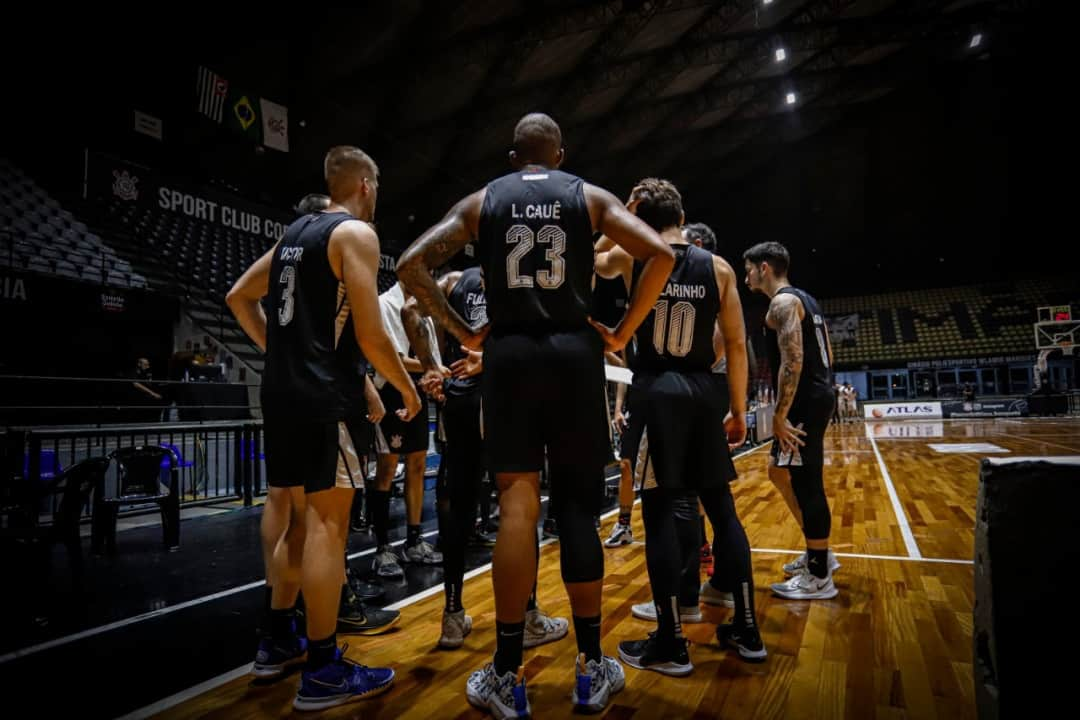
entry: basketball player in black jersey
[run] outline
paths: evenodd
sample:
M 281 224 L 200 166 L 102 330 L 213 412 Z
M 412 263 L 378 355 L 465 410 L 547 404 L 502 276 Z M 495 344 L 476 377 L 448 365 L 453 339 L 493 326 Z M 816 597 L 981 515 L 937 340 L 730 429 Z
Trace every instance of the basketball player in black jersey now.
M 832 518 L 823 485 L 824 434 L 833 411 L 834 399 L 831 349 L 824 317 L 815 299 L 805 292 L 792 287 L 788 280 L 789 254 L 784 246 L 773 241 L 754 245 L 744 253 L 747 286 L 754 291 L 764 293 L 771 299 L 766 321 L 770 361 L 777 398 L 773 423 L 774 442 L 772 447 L 769 475 L 802 528 L 807 542 L 807 553 L 784 567 L 785 572 L 794 575 L 790 580 L 772 585 L 773 592 L 787 599 L 828 599 L 837 595 L 831 574 L 840 566 L 828 548 Z
M 381 587 L 364 582 L 351 573 L 347 558 L 345 562 L 346 576 L 342 584 L 337 630 L 341 634 L 376 634 L 390 629 L 400 619 L 400 613 L 364 607 L 363 601 L 376 598 L 384 594 Z M 378 393 L 367 373 L 367 361 L 360 354 L 356 372 L 364 378 L 364 402 L 357 402 L 346 415 L 345 424 L 357 456 L 356 462 L 350 464 L 360 470 L 351 476 L 356 491 L 352 510 L 355 514 L 363 492 L 364 470 L 373 439 L 373 424 L 380 420 L 384 412 Z M 289 528 L 291 510 L 288 504 L 280 501 L 288 496 L 275 493 L 268 496 L 263 508 L 261 531 L 264 563 L 267 578 L 263 620 L 260 629 L 262 636 L 260 651 L 272 657 L 271 625 L 274 564 L 274 549 Z M 332 199 L 326 194 L 308 193 L 293 207 L 299 218 L 323 211 L 330 205 Z M 262 663 L 257 661 L 253 671 L 256 676 L 266 678 L 278 675 L 286 669 L 277 663 Z M 304 612 L 301 598 L 296 607 L 297 614 Z
M 465 568 L 465 551 L 472 529 L 485 466 L 481 405 L 481 387 L 483 368 L 483 352 L 465 348 L 453 336 L 447 336 L 442 358 L 449 364 L 452 374 L 442 389 L 443 401 L 439 419 L 439 430 L 444 446 L 437 487 L 437 503 L 440 535 L 443 545 L 444 587 L 445 603 L 439 647 L 450 650 L 461 647 L 472 628 L 472 618 L 464 612 L 462 591 Z M 478 266 L 461 271 L 449 271 L 439 279 L 438 286 L 452 308 L 471 326 L 478 327 L 488 323 L 482 271 Z M 527 648 L 561 639 L 569 632 L 566 619 L 549 617 L 536 606 L 536 580 L 526 608 L 523 646 Z M 422 332 L 411 323 L 405 326 L 411 340 Z M 410 299 L 403 312 L 415 308 L 416 299 Z M 538 539 L 534 533 L 535 553 L 539 552 Z
M 692 567 L 695 586 L 700 537 L 696 508 L 699 496 L 712 521 L 728 566 L 721 573 L 737 589 L 735 623 L 717 628 L 720 644 L 734 646 L 744 659 L 758 661 L 766 658 L 755 620 L 749 544 L 736 512 L 728 484 L 736 475 L 729 448 L 745 441 L 747 362 L 744 327 L 734 271 L 723 259 L 688 243 L 680 230 L 683 212 L 680 193 L 669 181 L 647 178 L 635 186 L 636 214 L 659 232 L 675 251 L 676 265 L 659 300 L 637 332 L 630 400 L 632 408 L 629 436 L 638 442 L 633 474 L 641 490 L 648 573 L 653 590 L 657 631 L 644 640 L 619 643 L 620 657 L 631 666 L 677 676 L 689 674 L 693 668 L 680 625 L 684 611 L 700 618 L 699 608 L 679 608 L 680 585 L 687 567 Z M 599 274 L 636 277 L 640 267 L 619 248 L 598 255 L 596 266 Z M 720 325 L 730 369 L 726 377 L 711 372 L 718 356 L 713 341 L 715 326 Z M 685 508 L 677 521 L 676 503 Z
M 386 691 L 394 681 L 392 669 L 367 668 L 344 659 L 336 644 L 335 630 L 352 493 L 352 476 L 359 471 L 356 452 L 342 420 L 363 395 L 363 377 L 356 369 L 364 356 L 400 390 L 407 400 L 401 415 L 410 416 L 420 408 L 418 395 L 383 327 L 376 294 L 379 246 L 371 221 L 377 196 L 377 167 L 365 153 L 354 147 L 335 147 L 325 157 L 325 176 L 333 203 L 324 212 L 305 216 L 290 225 L 281 241 L 242 275 L 226 298 L 244 331 L 267 353 L 261 389 L 269 492 L 281 496 L 280 503 L 291 507 L 290 526 L 276 547 L 272 605 L 281 611 L 272 617 L 273 657 L 261 658 L 269 665 L 294 663 L 307 651 L 307 662 L 294 706 L 303 710 L 322 709 Z M 305 596 L 308 643 L 296 637 L 290 612 L 300 588 Z M 259 301 L 268 295 L 266 313 Z
M 682 227 L 683 235 L 687 242 L 719 256 L 718 242 L 714 231 L 705 223 L 688 223 Z M 699 508 L 699 518 L 701 542 L 700 566 L 710 578 L 714 578 L 714 556 L 706 533 L 704 512 L 703 508 Z M 716 590 L 714 585 L 722 585 L 719 577 L 714 581 L 707 581 L 701 585 L 701 599 L 707 604 L 722 605 L 733 608 L 730 592 Z M 714 345 L 717 349 L 718 356 L 717 363 L 713 369 L 713 373 L 726 374 L 726 361 L 722 333 L 717 325 L 714 335 Z M 685 596 L 680 596 L 680 604 L 688 607 L 698 604 L 688 602 L 696 597 L 689 589 L 688 583 L 684 583 Z M 635 611 L 642 606 L 634 606 Z
M 705 511 L 697 497 L 678 495 L 673 500 L 673 512 L 681 543 L 686 532 L 689 539 L 689 526 L 682 523 L 696 523 L 699 533 L 700 554 L 697 558 L 689 556 L 685 559 L 679 590 L 680 621 L 683 625 L 703 622 L 703 616 L 699 606 L 701 602 L 710 605 L 734 608 L 733 592 L 725 588 L 738 584 L 715 573 L 713 545 L 718 544 L 718 551 L 724 550 L 719 544 L 724 543 L 727 532 L 717 534 L 714 527 L 713 543 L 709 542 L 705 524 Z M 704 223 L 691 223 L 682 226 L 683 239 L 689 244 L 718 255 L 716 237 L 712 229 Z M 711 372 L 718 375 L 726 375 L 727 370 L 725 342 L 720 324 L 716 323 L 713 334 L 713 347 L 717 358 Z M 649 601 L 632 605 L 632 616 L 656 622 L 656 605 Z M 628 466 L 637 454 L 639 437 L 636 432 L 626 432 L 625 462 Z M 625 400 L 624 386 L 620 386 L 620 403 Z M 703 569 L 708 578 L 700 583 L 700 574 Z
M 530 711 L 523 678 L 522 647 L 526 602 L 534 581 L 537 560 L 532 547 L 539 515 L 539 476 L 546 450 L 560 536 L 562 574 L 571 602 L 579 651 L 573 695 L 574 706 L 598 712 L 625 683 L 621 665 L 599 649 L 603 551 L 593 521 L 603 497 L 603 465 L 609 445 L 604 397 L 603 352 L 621 350 L 656 301 L 671 270 L 674 255 L 653 230 L 629 213 L 612 194 L 558 169 L 564 157 L 560 128 L 550 117 L 537 113 L 524 116 L 516 126 L 510 159 L 515 170 L 460 201 L 443 220 L 428 230 L 400 257 L 398 275 L 424 309 L 468 349 L 484 348 L 482 392 L 486 448 L 500 492 L 500 528 L 492 562 L 496 605 L 497 647 L 494 661 L 472 675 L 467 684 L 467 699 L 500 718 L 529 716 Z M 601 231 L 646 264 L 626 315 L 616 330 L 589 323 L 594 231 Z M 474 239 L 484 273 L 489 325 L 474 329 L 452 308 L 430 275 Z
M 620 451 L 619 512 L 618 518 L 604 544 L 608 547 L 616 547 L 633 542 L 631 522 L 634 493 L 630 458 Z M 711 228 L 701 222 L 683 225 L 682 232 L 687 242 L 714 253 L 716 252 L 716 238 Z M 627 384 L 617 383 L 613 420 L 614 430 L 622 437 L 628 429 L 628 420 L 630 409 L 626 401 Z M 701 563 L 712 575 L 712 554 L 704 532 L 704 518 L 701 517 L 702 552 Z M 609 280 L 598 278 L 596 287 L 600 288 L 602 282 L 621 290 L 624 298 L 630 291 L 621 278 Z M 634 610 L 641 608 L 647 613 L 654 613 L 653 603 L 634 605 Z M 628 366 L 626 359 L 632 352 L 632 343 L 624 351 L 623 366 Z M 718 343 L 719 353 L 723 351 L 722 339 L 717 332 L 714 344 Z M 627 206 L 632 212 L 636 201 L 633 196 Z M 690 593 L 696 599 L 696 567 L 694 570 L 695 586 Z M 676 508 L 676 515 L 682 509 L 681 505 Z M 647 619 L 656 619 L 654 614 Z M 633 445 L 633 438 L 628 438 Z M 606 295 L 613 294 L 608 290 Z M 615 297 L 620 297 L 617 291 Z

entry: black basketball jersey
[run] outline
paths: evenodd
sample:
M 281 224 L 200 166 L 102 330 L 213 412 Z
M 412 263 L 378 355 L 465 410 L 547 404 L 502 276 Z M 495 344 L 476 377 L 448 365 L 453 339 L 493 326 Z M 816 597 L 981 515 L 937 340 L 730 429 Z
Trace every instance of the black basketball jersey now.
M 486 324 L 488 320 L 486 298 L 484 288 L 482 271 L 478 266 L 464 270 L 448 296 L 448 304 L 473 328 Z M 452 378 L 447 382 L 447 389 L 460 392 L 473 390 L 479 386 L 480 376 L 462 379 Z M 464 357 L 460 344 L 453 336 L 448 336 L 447 348 L 444 357 L 444 363 L 448 367 L 454 362 Z
M 628 295 L 625 282 L 622 277 L 609 279 L 596 276 L 592 293 L 593 319 L 606 326 L 615 328 L 622 319 L 626 312 L 628 301 Z
M 530 167 L 502 177 L 488 184 L 479 222 L 477 250 L 484 273 L 488 312 L 494 334 L 573 331 L 588 327 L 587 318 L 591 312 L 591 283 L 593 271 L 593 230 L 584 194 L 584 181 L 568 173 L 539 167 Z
M 272 258 L 267 303 L 267 350 L 261 390 L 263 408 L 268 412 L 287 413 L 292 417 L 309 420 L 342 420 L 352 406 L 364 403 L 364 359 L 356 342 L 344 285 L 332 272 L 327 253 L 330 236 L 337 225 L 354 218 L 346 212 L 311 214 L 298 219 L 287 229 Z
M 824 395 L 833 395 L 834 389 L 831 365 L 829 361 L 824 317 L 816 300 L 806 292 L 792 287 L 786 287 L 779 290 L 776 294 L 791 294 L 800 299 L 804 309 L 804 317 L 801 324 L 803 351 L 803 362 L 795 397 L 795 403 L 801 398 Z M 779 389 L 778 378 L 781 360 L 777 331 L 767 327 L 766 332 L 768 353 L 774 388 Z
M 716 280 L 712 254 L 695 246 L 678 244 L 671 247 L 675 254 L 675 265 L 659 300 L 636 331 L 636 352 L 632 367 L 635 372 L 654 374 L 667 371 L 684 372 L 709 371 L 716 359 L 713 344 L 713 330 L 720 307 L 720 296 Z M 643 266 L 635 262 L 635 284 Z

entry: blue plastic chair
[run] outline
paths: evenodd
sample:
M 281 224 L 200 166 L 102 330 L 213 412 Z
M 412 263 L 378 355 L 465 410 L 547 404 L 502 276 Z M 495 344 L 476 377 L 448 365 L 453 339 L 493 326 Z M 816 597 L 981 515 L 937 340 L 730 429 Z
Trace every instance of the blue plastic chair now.
M 178 461 L 175 467 L 193 467 L 194 461 L 184 459 L 180 450 L 177 446 L 166 443 L 160 443 L 160 447 L 171 450 L 175 455 Z M 161 468 L 170 468 L 171 466 L 168 458 L 164 458 L 161 463 Z
M 177 460 L 175 468 L 189 468 L 194 466 L 194 461 L 184 459 L 179 448 L 174 445 L 166 443 L 160 443 L 160 447 L 171 450 Z M 171 488 L 172 472 L 173 467 L 170 463 L 170 459 L 166 457 L 162 459 L 160 466 L 160 479 L 162 484 Z
M 46 449 L 40 450 L 40 480 L 51 480 L 58 476 L 62 473 L 63 469 L 54 450 Z M 29 456 L 24 454 L 23 473 L 23 477 L 29 476 Z

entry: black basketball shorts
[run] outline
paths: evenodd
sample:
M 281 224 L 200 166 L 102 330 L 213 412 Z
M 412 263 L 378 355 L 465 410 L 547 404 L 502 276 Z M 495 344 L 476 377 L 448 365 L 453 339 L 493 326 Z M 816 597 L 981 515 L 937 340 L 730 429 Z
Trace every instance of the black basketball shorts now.
M 429 446 L 429 433 L 428 400 L 426 395 L 418 390 L 421 401 L 421 408 L 409 422 L 403 422 L 396 413 L 404 407 L 403 396 L 388 382 L 378 391 L 385 409 L 385 414 L 376 428 L 375 437 L 375 446 L 377 454 L 407 454 L 422 451 L 426 452 Z
M 300 420 L 275 414 L 266 414 L 263 426 L 265 445 L 267 480 L 269 487 L 303 487 L 308 494 L 334 488 L 363 488 L 364 474 L 361 461 L 345 422 Z
M 665 372 L 658 375 L 639 375 L 634 378 L 634 410 L 630 423 L 639 438 L 636 454 L 632 456 L 635 489 L 644 490 L 659 487 L 674 490 L 700 490 L 725 484 L 737 476 L 728 446 L 723 420 L 730 407 L 726 376 L 705 371 L 693 373 Z
M 547 457 L 553 494 L 567 491 L 577 493 L 591 505 L 601 502 L 603 491 L 603 468 L 610 453 L 610 438 L 607 419 L 602 339 L 591 327 L 577 331 L 537 335 L 515 334 L 489 337 L 484 346 L 484 371 L 482 383 L 482 410 L 489 470 L 494 473 L 540 472 Z M 558 489 L 565 484 L 575 486 Z
M 824 438 L 830 419 L 833 414 L 836 401 L 833 392 L 826 392 L 802 398 L 797 394 L 788 415 L 788 420 L 793 427 L 801 427 L 807 434 L 801 438 L 805 444 L 792 453 L 782 450 L 779 443 L 774 441 L 771 448 L 772 463 L 778 467 L 822 467 L 824 463 Z

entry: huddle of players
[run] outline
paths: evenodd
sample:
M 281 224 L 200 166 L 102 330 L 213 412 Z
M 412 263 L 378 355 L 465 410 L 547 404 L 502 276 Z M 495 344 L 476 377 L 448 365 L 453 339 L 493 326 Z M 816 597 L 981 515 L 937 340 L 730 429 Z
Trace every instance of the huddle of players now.
M 835 398 L 836 405 L 834 413 L 834 422 L 846 422 L 858 420 L 858 407 L 857 403 L 858 397 L 857 391 L 849 381 L 842 384 L 837 383 L 835 386 Z
M 669 182 L 649 179 L 636 186 L 627 207 L 607 192 L 559 170 L 564 154 L 560 129 L 547 115 L 530 114 L 515 127 L 511 172 L 464 199 L 402 254 L 397 273 L 413 307 L 448 333 L 454 376 L 440 389 L 443 373 L 429 361 L 420 382 L 434 392 L 445 391 L 446 475 L 439 488 L 440 532 L 451 549 L 463 544 L 472 521 L 481 462 L 494 474 L 500 493 L 500 529 L 493 556 L 497 647 L 493 661 L 469 676 L 467 700 L 501 718 L 531 715 L 521 660 L 535 598 L 539 473 L 546 459 L 560 534 L 561 570 L 570 600 L 578 649 L 572 702 L 579 709 L 599 712 L 626 683 L 621 665 L 599 649 L 603 555 L 593 520 L 602 500 L 608 438 L 602 357 L 632 342 L 631 424 L 623 440 L 642 498 L 648 568 L 658 628 L 645 639 L 620 643 L 619 656 L 630 666 L 683 676 L 693 670 L 681 630 L 680 583 L 692 560 L 696 590 L 699 528 L 687 533 L 672 511 L 676 503 L 699 499 L 714 528 L 715 557 L 724 561 L 703 591 L 706 600 L 730 591 L 736 612 L 732 623 L 718 627 L 717 638 L 749 661 L 766 657 L 755 619 L 749 546 L 727 484 L 736 475 L 728 447 L 744 442 L 747 373 L 744 330 L 734 271 L 724 260 L 683 240 L 681 197 Z M 364 357 L 403 397 L 397 416 L 407 422 L 421 406 L 416 390 L 380 323 L 375 288 L 379 244 L 371 227 L 377 187 L 376 164 L 357 148 L 334 148 L 325 162 L 331 207 L 292 224 L 281 242 L 237 283 L 229 302 L 248 335 L 269 351 L 262 386 L 270 492 L 284 490 L 289 525 L 274 544 L 267 570 L 273 609 L 288 607 L 302 585 L 307 606 L 307 642 L 281 617 L 272 625 L 265 666 L 282 669 L 308 655 L 294 707 L 320 709 L 383 692 L 394 682 L 392 669 L 360 666 L 341 656 L 333 630 L 351 494 L 345 491 L 352 443 L 344 421 L 348 406 L 366 395 L 356 368 Z M 823 320 L 814 300 L 786 283 L 787 252 L 776 243 L 764 243 L 745 253 L 746 284 L 773 297 L 767 324 L 776 330 L 777 430 L 770 476 L 785 493 L 808 538 L 808 553 L 787 567 L 793 578 L 772 588 L 786 598 L 835 596 L 827 562 L 828 507 L 821 484 L 822 434 L 832 412 L 832 380 Z M 593 269 L 602 276 L 625 278 L 632 289 L 627 311 L 614 329 L 590 318 Z M 460 603 L 460 569 L 447 552 L 447 602 L 440 645 L 458 647 L 472 626 Z M 435 279 L 431 273 L 473 241 L 481 269 Z M 544 642 L 567 634 L 568 622 L 545 617 Z M 727 358 L 727 374 L 712 373 L 721 343 Z M 268 291 L 269 322 L 257 302 Z M 818 402 L 824 385 L 830 405 Z

